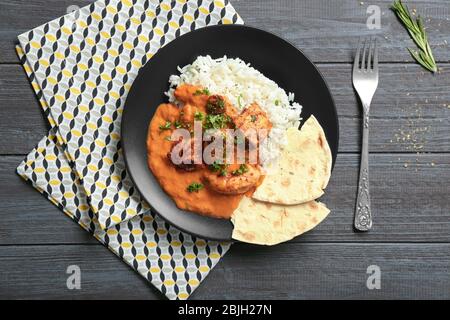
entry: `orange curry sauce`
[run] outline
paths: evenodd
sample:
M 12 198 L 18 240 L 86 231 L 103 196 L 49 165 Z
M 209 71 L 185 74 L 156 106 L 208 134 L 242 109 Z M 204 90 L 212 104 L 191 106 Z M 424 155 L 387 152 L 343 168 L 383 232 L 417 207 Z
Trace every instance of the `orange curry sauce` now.
M 169 122 L 173 124 L 181 119 L 184 115 L 181 108 L 172 104 L 161 104 L 158 107 L 150 123 L 147 138 L 147 159 L 149 167 L 163 189 L 175 202 L 180 209 L 186 210 L 217 218 L 229 219 L 234 211 L 238 206 L 244 194 L 232 195 L 219 193 L 211 189 L 204 181 L 204 176 L 209 166 L 203 165 L 193 171 L 188 171 L 182 170 L 173 165 L 168 157 L 168 155 L 174 143 L 169 138 L 175 129 L 172 124 L 169 129 L 161 130 L 160 126 Z M 195 106 L 197 111 L 206 113 L 207 94 L 194 94 L 203 88 L 188 85 L 184 85 L 177 88 L 175 93 L 178 100 Z M 190 192 L 186 189 L 194 182 L 201 183 L 205 186 L 197 192 Z M 255 191 L 256 187 L 247 194 L 248 195 Z M 262 183 L 263 175 L 258 184 Z

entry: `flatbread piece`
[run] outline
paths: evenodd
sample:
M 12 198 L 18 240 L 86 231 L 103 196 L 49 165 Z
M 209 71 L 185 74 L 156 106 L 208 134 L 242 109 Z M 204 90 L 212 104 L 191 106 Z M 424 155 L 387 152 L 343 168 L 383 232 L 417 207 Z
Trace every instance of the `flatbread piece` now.
M 268 172 L 263 182 L 257 189 L 252 197 L 257 200 L 280 204 L 293 205 L 311 201 L 322 196 L 330 178 L 332 162 L 332 155 L 323 130 L 315 117 L 311 116 L 304 124 L 300 131 L 295 128 L 288 128 L 287 133 L 288 144 L 281 153 L 277 163 Z
M 323 204 L 319 202 L 312 201 L 302 204 L 290 206 L 273 204 L 265 202 L 261 202 L 244 196 L 238 207 L 233 213 L 231 220 L 234 226 L 232 238 L 237 240 L 254 244 L 265 245 L 273 245 L 287 241 L 297 236 L 310 230 L 319 224 L 329 214 L 330 210 Z

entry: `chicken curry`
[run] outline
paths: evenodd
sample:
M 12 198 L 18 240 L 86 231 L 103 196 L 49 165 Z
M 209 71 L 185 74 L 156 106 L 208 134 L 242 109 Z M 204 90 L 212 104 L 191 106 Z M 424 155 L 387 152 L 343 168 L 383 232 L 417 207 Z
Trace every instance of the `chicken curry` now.
M 150 123 L 147 138 L 147 159 L 149 167 L 163 189 L 175 202 L 180 209 L 218 218 L 229 219 L 239 204 L 243 196 L 250 196 L 262 182 L 264 178 L 259 162 L 249 162 L 244 156 L 244 162 L 236 162 L 215 161 L 209 164 L 205 162 L 202 153 L 195 152 L 193 146 L 197 138 L 194 134 L 194 122 L 200 122 L 203 129 L 211 129 L 219 133 L 226 129 L 241 129 L 245 132 L 248 128 L 270 130 L 272 125 L 264 111 L 255 103 L 249 106 L 239 113 L 226 97 L 218 95 L 211 95 L 207 89 L 191 85 L 185 84 L 177 87 L 174 93 L 181 106 L 168 103 L 159 105 Z M 190 159 L 181 163 L 175 162 L 172 156 L 176 147 L 182 144 L 187 144 L 192 151 L 189 155 Z M 179 128 L 186 129 L 191 133 L 191 137 L 172 141 L 172 133 Z M 243 143 L 254 148 L 258 148 L 258 140 L 244 134 L 244 141 L 232 141 L 236 145 Z M 209 144 L 203 140 L 199 143 L 204 147 Z

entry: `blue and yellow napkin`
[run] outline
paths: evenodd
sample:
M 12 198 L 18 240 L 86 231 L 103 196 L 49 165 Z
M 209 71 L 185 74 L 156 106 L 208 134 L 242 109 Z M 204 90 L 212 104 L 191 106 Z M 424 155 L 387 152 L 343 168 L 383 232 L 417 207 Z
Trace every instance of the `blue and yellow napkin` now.
M 51 127 L 49 134 L 41 140 L 37 146 L 17 168 L 17 172 L 82 227 L 90 233 L 171 299 L 186 299 L 199 284 L 229 248 L 230 244 L 196 239 L 175 229 L 151 212 L 134 187 L 126 172 L 120 142 L 120 125 L 124 102 L 138 71 L 159 48 L 178 36 L 191 30 L 209 25 L 243 22 L 232 6 L 226 0 L 179 0 L 173 1 L 157 0 L 101 0 L 41 26 L 19 36 L 20 45 L 17 51 Z

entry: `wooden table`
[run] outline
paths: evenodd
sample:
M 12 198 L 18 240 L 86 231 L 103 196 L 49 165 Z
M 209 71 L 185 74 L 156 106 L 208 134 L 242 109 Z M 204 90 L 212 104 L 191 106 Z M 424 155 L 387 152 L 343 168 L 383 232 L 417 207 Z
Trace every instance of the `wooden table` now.
M 392 1 L 270 0 L 234 0 L 233 4 L 247 23 L 276 33 L 293 42 L 315 61 L 330 85 L 338 109 L 340 126 L 340 151 L 331 181 L 323 200 L 333 211 L 327 220 L 308 234 L 276 247 L 256 247 L 240 244 L 234 246 L 193 295 L 193 299 L 233 299 L 389 298 L 450 298 L 450 11 L 449 0 L 411 1 L 425 16 L 431 43 L 442 72 L 433 76 L 414 63 L 405 47 L 414 47 L 410 39 L 388 8 Z M 85 0 L 0 0 L 0 298 L 94 298 L 157 299 L 163 298 L 156 290 L 15 174 L 15 167 L 46 133 L 48 128 L 29 83 L 15 54 L 14 45 L 18 34 L 62 15 L 70 5 L 84 6 L 92 1 Z M 352 225 L 355 204 L 361 133 L 361 111 L 350 81 L 352 55 L 360 35 L 377 35 L 381 46 L 380 84 L 372 104 L 370 150 L 372 206 L 374 217 L 374 229 L 368 233 L 354 233 Z M 66 267 L 73 264 L 80 265 L 82 273 L 82 290 L 68 290 L 66 286 Z M 366 26 L 367 8 L 371 3 L 381 7 L 381 29 L 369 30 Z M 381 269 L 381 289 L 370 290 L 366 287 L 367 267 L 375 264 Z

